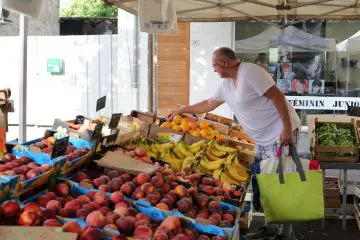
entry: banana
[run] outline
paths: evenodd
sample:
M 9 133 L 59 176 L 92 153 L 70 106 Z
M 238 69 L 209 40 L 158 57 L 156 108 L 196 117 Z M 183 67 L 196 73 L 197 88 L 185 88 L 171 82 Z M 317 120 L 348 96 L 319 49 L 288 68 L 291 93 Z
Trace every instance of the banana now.
M 235 180 L 227 174 L 226 170 L 225 170 L 221 173 L 220 177 L 220 181 L 224 184 L 224 183 L 233 184 L 235 185 L 238 184 L 236 180 Z
M 149 156 L 154 158 L 157 159 L 158 157 L 158 155 L 149 150 L 146 150 L 147 155 L 149 155 Z
M 213 171 L 207 169 L 202 167 L 201 164 L 198 164 L 195 170 L 196 171 L 197 171 L 206 175 L 212 176 L 213 172 Z
M 230 154 L 230 155 L 226 157 L 226 160 L 224 164 L 227 165 L 229 165 L 233 163 L 233 161 L 235 158 L 237 154 L 237 152 L 236 152 L 232 154 Z
M 216 161 L 209 161 L 206 157 L 205 155 L 201 161 L 200 160 L 200 165 L 204 168 L 211 171 L 218 169 L 220 169 L 225 161 L 227 159 L 220 159 Z
M 205 156 L 211 161 L 218 161 L 222 159 L 223 158 L 217 157 L 213 155 L 207 151 L 206 153 L 205 151 Z
M 230 177 L 235 180 L 239 183 L 241 183 L 247 181 L 248 177 L 248 174 L 247 176 L 241 175 L 239 173 L 236 168 L 233 167 L 229 165 L 230 166 L 227 166 L 226 170 Z M 245 173 L 247 174 L 246 171 Z
M 224 152 L 233 153 L 237 151 L 237 149 L 231 147 L 219 145 L 218 143 L 214 142 L 214 147 L 218 150 Z
M 247 172 L 251 172 L 249 171 L 251 170 L 244 165 L 240 163 L 238 158 L 237 157 L 235 158 L 234 159 L 232 163 L 233 167 L 237 169 L 243 169 Z
M 220 180 L 220 177 L 222 173 L 222 169 L 216 169 L 215 171 L 214 169 L 213 175 L 212 175 L 214 179 Z
M 171 166 L 176 172 L 181 170 L 182 168 L 183 161 L 181 159 L 175 158 L 169 150 L 166 150 L 161 156 L 161 160 L 171 165 Z
M 183 162 L 182 164 L 182 168 L 184 168 L 188 167 L 192 168 L 193 164 L 195 164 L 197 161 L 196 157 L 186 157 Z
M 209 153 L 217 157 L 223 157 L 227 155 L 227 153 L 225 152 L 221 152 L 217 150 L 213 147 L 208 147 L 207 150 Z
M 202 148 L 200 147 L 206 143 L 206 141 L 204 140 L 200 140 L 202 141 L 199 141 L 188 146 L 188 148 L 191 152 L 191 149 L 196 148 L 194 149 L 200 148 Z
M 188 148 L 191 153 L 195 154 L 201 150 L 201 146 L 199 146 L 192 148 Z
M 178 146 L 180 152 L 187 157 L 193 157 L 194 155 L 194 154 L 186 149 L 186 147 L 183 142 L 179 142 L 177 146 Z
M 159 144 L 155 144 L 156 149 L 161 153 L 165 152 L 166 150 L 171 148 L 173 147 L 173 143 L 171 142 L 167 143 Z
M 182 159 L 186 158 L 186 156 L 182 154 L 177 145 L 176 145 L 173 150 L 175 155 L 177 156 L 175 157 Z

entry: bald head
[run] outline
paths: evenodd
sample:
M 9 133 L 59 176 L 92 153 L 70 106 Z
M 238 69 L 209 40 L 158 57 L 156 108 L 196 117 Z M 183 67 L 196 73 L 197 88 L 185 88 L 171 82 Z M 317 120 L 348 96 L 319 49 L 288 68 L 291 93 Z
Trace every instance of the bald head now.
M 237 60 L 237 58 L 235 52 L 231 49 L 227 47 L 222 47 L 214 51 L 213 55 L 222 59 L 233 60 L 231 61 L 236 60 Z

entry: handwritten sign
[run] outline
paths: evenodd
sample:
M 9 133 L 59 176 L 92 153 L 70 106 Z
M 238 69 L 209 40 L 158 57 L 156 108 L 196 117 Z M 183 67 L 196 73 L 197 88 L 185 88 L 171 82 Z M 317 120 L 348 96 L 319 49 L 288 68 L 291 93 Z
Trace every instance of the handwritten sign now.
M 97 100 L 96 108 L 96 112 L 100 111 L 101 109 L 105 108 L 106 104 L 106 96 L 104 96 L 100 98 Z
M 69 141 L 69 137 L 65 137 L 60 139 L 59 139 L 55 141 L 53 149 L 51 154 L 51 158 L 56 158 L 65 155 L 66 151 Z
M 61 232 L 61 228 L 55 227 L 26 227 L 6 226 L 1 226 L 0 229 L 0 239 L 3 240 L 12 240 L 17 239 L 36 240 L 76 240 L 77 236 L 75 233 Z
M 109 128 L 112 129 L 116 129 L 118 126 L 120 119 L 122 115 L 121 113 L 115 113 L 117 114 L 112 114 L 112 116 L 109 124 Z
M 104 125 L 103 123 L 100 123 L 96 125 L 93 132 L 92 137 L 92 139 L 95 143 L 96 142 L 101 138 L 102 134 L 102 130 Z

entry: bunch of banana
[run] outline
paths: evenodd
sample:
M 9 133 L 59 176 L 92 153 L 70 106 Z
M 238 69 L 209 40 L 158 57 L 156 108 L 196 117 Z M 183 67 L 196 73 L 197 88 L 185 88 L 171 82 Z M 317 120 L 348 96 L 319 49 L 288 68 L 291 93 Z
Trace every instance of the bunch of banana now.
M 168 163 L 175 172 L 181 171 L 184 159 L 180 159 L 176 157 L 172 150 L 172 149 L 168 148 L 170 149 L 168 149 L 160 155 L 160 159 L 164 162 Z
M 237 152 L 231 160 L 227 161 L 224 167 L 222 172 L 220 173 L 217 172 L 217 175 L 213 177 L 217 177 L 222 183 L 226 182 L 230 184 L 234 184 L 238 185 L 242 183 L 247 181 L 249 178 L 249 174 L 250 170 L 247 167 L 240 163 Z

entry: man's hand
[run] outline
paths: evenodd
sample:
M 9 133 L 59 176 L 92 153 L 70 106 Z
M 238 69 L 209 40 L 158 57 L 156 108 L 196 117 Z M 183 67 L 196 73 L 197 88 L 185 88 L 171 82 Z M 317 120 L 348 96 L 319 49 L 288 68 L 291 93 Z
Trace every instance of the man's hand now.
M 285 127 L 285 129 L 284 127 L 280 136 L 280 141 L 282 144 L 286 144 L 287 145 L 292 143 L 292 139 L 293 135 L 292 130 L 291 128 Z
M 178 109 L 173 109 L 168 111 L 166 114 L 166 120 L 169 121 L 173 119 L 176 115 L 182 115 L 180 114 L 184 113 L 183 108 L 176 108 Z

